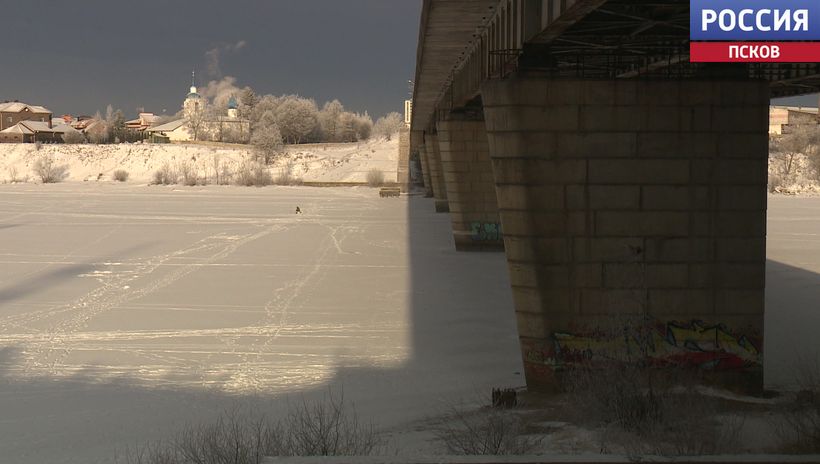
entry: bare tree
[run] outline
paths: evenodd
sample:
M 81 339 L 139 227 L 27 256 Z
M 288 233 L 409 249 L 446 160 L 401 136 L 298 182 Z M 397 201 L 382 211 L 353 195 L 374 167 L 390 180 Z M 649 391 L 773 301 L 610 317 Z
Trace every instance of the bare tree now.
M 816 126 L 799 126 L 780 137 L 772 140 L 770 144 L 770 150 L 777 174 L 782 178 L 783 182 L 787 184 L 794 181 L 799 169 L 799 161 L 803 155 L 808 158 L 815 170 L 816 177 L 820 179 L 820 160 L 817 160 L 817 147 L 820 142 L 820 129 Z
M 56 183 L 65 180 L 68 176 L 68 165 L 57 165 L 54 159 L 45 153 L 43 156 L 38 157 L 33 166 L 33 170 L 36 176 L 44 183 Z

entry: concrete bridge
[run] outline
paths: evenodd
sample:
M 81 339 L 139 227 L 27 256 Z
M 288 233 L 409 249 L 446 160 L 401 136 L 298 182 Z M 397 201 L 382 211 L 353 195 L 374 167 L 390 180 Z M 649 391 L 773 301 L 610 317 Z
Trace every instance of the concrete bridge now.
M 429 196 L 434 196 L 437 210 L 451 214 L 455 244 L 458 250 L 506 250 L 528 386 L 550 388 L 563 367 L 580 362 L 604 362 L 616 356 L 646 356 L 654 365 L 698 367 L 730 376 L 752 389 L 761 389 L 766 248 L 766 202 L 769 98 L 820 91 L 820 64 L 689 64 L 689 0 L 424 0 L 418 49 L 410 150 L 420 159 Z

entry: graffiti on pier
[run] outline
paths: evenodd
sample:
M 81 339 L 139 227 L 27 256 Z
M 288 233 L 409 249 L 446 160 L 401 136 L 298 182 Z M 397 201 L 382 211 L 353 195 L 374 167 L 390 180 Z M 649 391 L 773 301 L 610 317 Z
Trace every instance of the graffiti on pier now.
M 471 238 L 475 241 L 499 241 L 503 238 L 501 223 L 489 223 L 473 222 L 471 225 Z
M 760 343 L 751 336 L 734 333 L 723 324 L 709 325 L 698 320 L 684 324 L 675 322 L 632 326 L 619 330 L 617 334 L 600 332 L 580 333 L 553 333 L 553 353 L 527 354 L 528 360 L 540 359 L 555 366 L 584 363 L 602 363 L 627 359 L 639 359 L 653 367 L 694 367 L 710 370 L 727 370 L 748 368 L 761 365 Z

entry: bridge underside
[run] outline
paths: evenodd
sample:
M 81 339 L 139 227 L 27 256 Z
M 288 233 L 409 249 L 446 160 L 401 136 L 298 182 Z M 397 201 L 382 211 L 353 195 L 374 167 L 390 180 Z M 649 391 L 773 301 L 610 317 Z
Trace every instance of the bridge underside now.
M 472 3 L 471 13 L 458 17 L 461 1 L 427 0 L 424 7 L 412 128 L 432 179 L 431 192 L 452 211 L 454 240 L 459 250 L 506 250 L 528 384 L 532 388 L 554 388 L 561 371 L 576 364 L 605 363 L 637 355 L 657 367 L 685 366 L 710 371 L 753 390 L 762 388 L 762 368 L 769 98 L 820 91 L 820 64 L 703 65 L 689 63 L 689 1 L 668 0 L 507 0 Z M 460 24 L 460 33 L 450 37 L 441 26 L 451 20 Z

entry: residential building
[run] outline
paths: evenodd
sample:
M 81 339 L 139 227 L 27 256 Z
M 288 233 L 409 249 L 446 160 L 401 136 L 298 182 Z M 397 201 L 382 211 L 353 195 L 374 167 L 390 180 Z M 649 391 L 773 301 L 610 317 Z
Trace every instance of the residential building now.
M 130 130 L 138 131 L 142 132 L 151 127 L 158 125 L 161 119 L 161 118 L 153 113 L 141 112 L 136 120 L 126 121 L 126 128 Z
M 52 127 L 50 119 L 48 122 L 26 120 L 0 131 L 0 143 L 32 143 L 36 142 L 55 143 L 63 143 L 62 135 L 67 132 L 75 130 L 65 123 Z
M 31 105 L 21 102 L 15 101 L 13 102 L 6 102 L 0 103 L 0 131 L 7 129 L 17 124 L 22 121 L 35 121 L 44 122 L 50 125 L 53 116 L 51 111 L 41 106 Z
M 191 141 L 192 139 L 189 129 L 186 126 L 186 122 L 183 118 L 178 120 L 174 121 L 146 129 L 146 133 L 153 135 L 154 134 L 166 137 L 172 142 L 180 142 Z
M 781 135 L 788 132 L 793 128 L 803 126 L 817 126 L 820 122 L 820 112 L 818 108 L 804 107 L 770 106 L 770 112 L 769 133 L 775 135 Z

